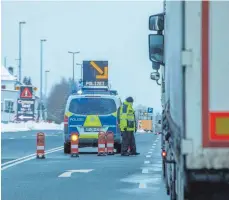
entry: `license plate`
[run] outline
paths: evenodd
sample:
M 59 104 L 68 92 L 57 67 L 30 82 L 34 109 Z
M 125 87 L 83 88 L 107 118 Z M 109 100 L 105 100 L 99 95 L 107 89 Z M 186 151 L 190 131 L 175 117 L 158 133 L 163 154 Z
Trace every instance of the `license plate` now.
M 84 128 L 84 131 L 87 132 L 99 132 L 100 130 L 100 128 Z

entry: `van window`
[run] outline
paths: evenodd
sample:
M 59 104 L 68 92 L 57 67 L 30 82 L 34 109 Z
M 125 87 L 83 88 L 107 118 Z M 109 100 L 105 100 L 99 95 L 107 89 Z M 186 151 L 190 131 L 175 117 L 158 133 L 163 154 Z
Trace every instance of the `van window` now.
M 110 114 L 114 112 L 116 112 L 116 105 L 114 100 L 113 99 L 103 98 L 75 98 L 77 99 L 73 99 L 70 103 L 69 111 L 75 114 L 86 115 L 105 115 Z

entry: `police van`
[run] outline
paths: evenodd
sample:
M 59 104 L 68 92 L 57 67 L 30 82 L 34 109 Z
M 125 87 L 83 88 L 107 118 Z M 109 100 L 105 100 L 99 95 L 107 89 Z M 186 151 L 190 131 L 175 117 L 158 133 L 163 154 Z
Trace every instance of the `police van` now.
M 100 90 L 93 88 L 88 88 L 85 90 L 81 90 L 76 94 L 70 95 L 67 101 L 65 112 L 64 121 L 64 153 L 70 153 L 70 136 L 73 132 L 79 134 L 79 147 L 97 147 L 98 141 L 98 133 L 101 131 L 106 132 L 111 130 L 114 134 L 114 147 L 117 153 L 121 153 L 121 133 L 119 128 L 117 125 L 117 111 L 121 104 L 121 101 L 117 94 L 117 91 L 104 90 Z

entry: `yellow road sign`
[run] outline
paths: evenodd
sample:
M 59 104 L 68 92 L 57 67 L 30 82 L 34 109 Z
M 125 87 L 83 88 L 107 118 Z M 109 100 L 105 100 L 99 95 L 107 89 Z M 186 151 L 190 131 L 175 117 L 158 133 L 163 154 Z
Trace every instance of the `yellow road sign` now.
M 93 68 L 100 74 L 98 75 L 96 75 L 96 79 L 108 79 L 108 67 L 106 67 L 108 66 L 104 67 L 104 71 L 93 61 L 90 62 L 90 63 Z

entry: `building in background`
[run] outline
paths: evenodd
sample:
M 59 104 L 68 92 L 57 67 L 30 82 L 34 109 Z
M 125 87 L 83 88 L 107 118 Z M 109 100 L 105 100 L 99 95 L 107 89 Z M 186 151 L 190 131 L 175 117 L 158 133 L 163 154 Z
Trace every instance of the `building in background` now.
M 18 82 L 17 77 L 14 73 L 14 71 L 12 67 L 7 68 L 3 66 L 1 66 L 1 122 L 8 122 L 13 121 L 16 119 L 17 109 L 17 100 L 20 96 L 20 90 L 16 90 L 16 87 L 24 85 L 22 83 Z M 39 99 L 37 96 L 34 96 L 35 102 L 35 112 L 37 109 Z

